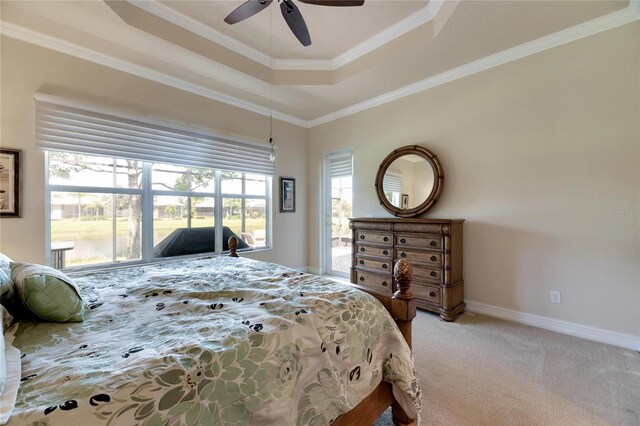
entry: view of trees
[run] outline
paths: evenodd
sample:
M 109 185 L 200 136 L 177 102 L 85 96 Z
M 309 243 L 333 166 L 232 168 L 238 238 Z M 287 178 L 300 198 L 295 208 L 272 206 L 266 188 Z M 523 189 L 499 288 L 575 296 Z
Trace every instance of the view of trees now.
M 266 246 L 267 212 L 267 184 L 271 182 L 266 176 L 166 164 L 149 164 L 139 161 L 70 153 L 50 152 L 49 157 L 49 188 L 51 200 L 51 244 L 73 243 L 66 257 L 70 266 L 141 259 L 143 250 L 142 231 L 143 222 L 152 221 L 152 245 L 156 245 L 177 228 L 214 226 L 216 209 L 221 209 L 223 223 L 239 235 L 252 234 L 257 246 Z M 153 211 L 143 211 L 143 203 L 150 202 L 144 198 L 147 190 L 151 191 Z M 221 177 L 220 185 L 222 194 L 217 194 L 215 182 L 217 176 Z M 150 171 L 151 182 L 143 182 L 143 177 Z
M 124 160 L 124 165 L 112 161 L 113 164 L 92 162 L 90 157 L 79 154 L 54 152 L 50 154 L 50 176 L 66 181 L 71 180 L 74 174 L 90 171 L 101 173 L 108 173 L 114 176 L 114 182 L 118 175 L 126 176 L 126 187 L 132 189 L 141 189 L 142 163 L 135 160 Z M 128 211 L 128 225 L 126 259 L 132 259 L 139 258 L 141 254 L 141 197 L 133 195 L 121 195 L 117 198 L 127 204 L 118 204 L 118 208 Z M 210 169 L 193 168 L 187 167 L 178 176 L 172 184 L 167 182 L 153 182 L 153 186 L 160 186 L 169 190 L 180 191 L 197 191 L 208 186 L 214 180 L 214 171 Z M 196 203 L 202 201 L 202 197 L 180 197 L 184 205 L 184 211 L 188 212 L 187 217 L 187 227 L 191 227 L 191 220 L 194 215 Z M 79 201 L 79 217 L 82 217 L 82 203 Z M 175 214 L 177 210 L 175 206 L 167 207 Z M 223 172 L 229 174 L 232 172 Z

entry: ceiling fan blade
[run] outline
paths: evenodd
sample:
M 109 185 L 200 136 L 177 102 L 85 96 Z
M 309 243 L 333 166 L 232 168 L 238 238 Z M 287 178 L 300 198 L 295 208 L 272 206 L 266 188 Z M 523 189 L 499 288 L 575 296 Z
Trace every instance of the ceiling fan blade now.
M 229 24 L 234 24 L 244 20 L 254 15 L 268 7 L 272 2 L 274 0 L 249 0 L 238 7 L 227 16 L 224 21 Z
M 300 2 L 308 4 L 325 6 L 342 7 L 362 6 L 365 0 L 299 0 Z
M 297 6 L 290 0 L 282 0 L 280 6 L 282 14 L 289 27 L 293 33 L 301 43 L 301 44 L 308 47 L 311 43 L 310 36 L 305 22 Z

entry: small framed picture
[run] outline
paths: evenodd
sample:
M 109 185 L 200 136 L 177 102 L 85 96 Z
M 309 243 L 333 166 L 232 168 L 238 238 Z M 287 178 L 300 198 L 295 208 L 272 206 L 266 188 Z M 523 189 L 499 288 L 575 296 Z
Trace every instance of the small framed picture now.
M 291 213 L 295 212 L 295 179 L 287 177 L 280 177 L 280 213 Z
M 404 209 L 408 209 L 409 207 L 409 195 L 407 194 L 402 194 L 401 199 L 401 208 Z
M 0 217 L 21 217 L 21 150 L 9 149 L 0 149 Z

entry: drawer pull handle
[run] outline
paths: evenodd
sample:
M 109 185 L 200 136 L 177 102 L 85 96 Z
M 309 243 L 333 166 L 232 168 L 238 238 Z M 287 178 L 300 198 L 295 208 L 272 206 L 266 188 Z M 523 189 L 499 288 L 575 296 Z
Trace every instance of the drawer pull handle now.
M 360 250 L 361 252 L 365 252 L 365 248 L 363 247 L 361 247 Z
M 359 260 L 359 264 L 362 265 L 364 264 L 364 260 Z
M 437 257 L 435 256 L 431 256 L 431 258 L 430 258 L 432 262 L 433 262 L 437 261 Z
M 388 255 L 388 250 L 384 250 L 383 253 L 383 255 Z
M 384 242 L 388 242 L 389 240 L 389 239 L 386 235 L 383 239 Z
M 432 277 L 436 277 L 437 275 L 438 274 L 434 271 L 431 271 L 430 274 Z
M 400 241 L 403 245 L 404 244 L 406 243 L 406 239 L 405 238 L 401 238 Z
M 389 268 L 388 267 L 388 265 L 386 264 L 382 264 L 382 268 L 385 269 Z
M 436 293 L 432 291 L 429 293 L 430 298 L 431 297 L 434 298 L 436 297 Z
M 407 257 L 406 256 L 406 253 L 405 252 L 401 252 L 400 256 L 403 258 Z
M 431 240 L 433 241 L 430 242 L 430 246 L 433 247 L 435 247 L 437 245 L 436 241 Z
M 382 284 L 383 287 L 387 287 L 387 282 L 385 281 L 383 281 Z
M 363 240 L 365 239 L 365 236 L 364 235 L 360 235 L 360 239 Z
M 363 281 L 366 279 L 362 276 L 361 275 L 359 279 L 361 280 L 359 281 Z

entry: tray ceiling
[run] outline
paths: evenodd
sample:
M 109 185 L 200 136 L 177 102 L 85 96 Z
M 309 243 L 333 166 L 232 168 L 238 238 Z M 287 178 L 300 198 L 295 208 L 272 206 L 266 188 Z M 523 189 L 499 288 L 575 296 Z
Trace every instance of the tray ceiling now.
M 640 7 L 637 0 L 607 1 L 444 1 L 366 0 L 364 7 L 338 8 L 297 3 L 308 25 L 314 43 L 306 48 L 300 45 L 288 29 L 275 2 L 268 9 L 245 21 L 232 26 L 225 24 L 222 19 L 242 1 L 4 1 L 0 3 L 3 35 L 20 39 L 89 60 L 263 114 L 273 111 L 276 118 L 309 127 L 531 54 L 639 19 Z M 272 41 L 269 49 L 270 18 L 272 31 Z
M 399 1 L 384 1 L 376 0 L 366 1 L 362 7 L 324 7 L 296 2 L 306 22 L 312 38 L 312 46 L 303 47 L 292 35 L 281 15 L 278 5 L 274 3 L 262 12 L 238 24 L 228 25 L 222 19 L 245 1 L 240 1 L 216 1 L 212 2 L 194 1 L 163 1 L 161 4 L 212 29 L 223 33 L 275 59 L 332 59 L 363 42 L 368 40 L 386 28 L 400 21 L 415 12 L 426 7 L 427 0 Z M 271 27 L 272 46 L 269 45 Z

